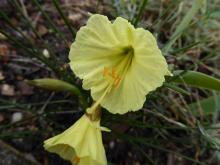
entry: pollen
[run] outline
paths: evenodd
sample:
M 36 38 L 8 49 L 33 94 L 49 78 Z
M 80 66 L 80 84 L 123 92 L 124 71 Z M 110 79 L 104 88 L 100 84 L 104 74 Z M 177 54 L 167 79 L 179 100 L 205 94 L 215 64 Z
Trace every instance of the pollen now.
M 116 88 L 118 86 L 121 80 L 121 79 L 115 68 L 110 69 L 106 67 L 104 67 L 103 72 L 103 77 L 110 78 L 110 81 L 114 83 L 112 83 Z

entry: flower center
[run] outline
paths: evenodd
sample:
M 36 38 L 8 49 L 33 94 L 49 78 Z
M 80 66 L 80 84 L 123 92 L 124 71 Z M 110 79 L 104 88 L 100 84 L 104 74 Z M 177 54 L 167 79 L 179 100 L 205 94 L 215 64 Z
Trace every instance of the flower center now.
M 134 55 L 134 50 L 132 46 L 128 46 L 121 48 L 122 51 L 117 55 L 119 55 L 118 58 L 119 58 L 118 63 L 115 64 L 112 68 L 104 67 L 104 68 L 102 72 L 102 76 L 108 81 L 108 85 L 103 93 L 97 101 L 93 104 L 91 108 L 89 108 L 86 110 L 88 114 L 87 113 L 88 118 L 90 114 L 94 113 L 94 112 L 107 94 L 114 88 L 118 87 L 121 81 L 125 76 L 132 64 L 132 62 Z
M 110 69 L 106 67 L 104 67 L 103 72 L 103 77 L 107 78 L 109 80 L 113 86 L 117 87 L 119 85 L 121 78 L 118 73 L 117 73 L 115 68 Z
M 121 54 L 125 55 L 129 55 L 133 56 L 134 54 L 134 48 L 131 46 L 125 46 L 123 49 L 123 53 Z
M 122 46 L 120 53 L 118 54 L 119 56 L 118 58 L 120 59 L 117 64 L 115 64 L 112 68 L 104 67 L 102 74 L 105 79 L 109 82 L 109 86 L 116 87 L 118 87 L 121 81 L 124 77 L 126 74 L 126 73 L 130 67 L 132 63 L 132 61 L 134 54 L 134 50 L 132 46 L 124 46 L 123 48 Z

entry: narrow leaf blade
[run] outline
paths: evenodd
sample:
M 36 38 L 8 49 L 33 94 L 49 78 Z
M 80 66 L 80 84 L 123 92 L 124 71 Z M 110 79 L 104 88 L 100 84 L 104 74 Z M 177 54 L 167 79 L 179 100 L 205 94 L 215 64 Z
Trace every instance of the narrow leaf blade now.
M 177 39 L 181 36 L 184 31 L 189 25 L 190 23 L 193 19 L 196 14 L 199 10 L 200 9 L 202 8 L 206 0 L 195 0 L 193 3 L 193 4 L 191 8 L 187 13 L 183 19 L 177 27 L 175 31 L 170 38 L 170 39 L 164 47 L 163 50 L 164 54 L 165 53 L 169 52 L 170 49 Z
M 220 91 L 220 79 L 218 79 L 203 73 L 194 71 L 187 71 L 183 74 L 181 76 L 181 72 L 185 72 L 180 70 L 174 72 L 174 75 L 177 75 L 177 78 L 175 78 L 171 81 L 177 83 L 184 84 L 195 87 L 208 89 L 211 90 L 215 90 Z
M 203 115 L 205 116 L 209 115 L 213 115 L 215 111 L 216 107 L 216 99 L 220 101 L 220 95 L 216 95 L 218 96 L 211 96 L 198 102 L 199 103 L 195 102 L 190 104 L 189 107 L 189 108 L 194 115 L 198 115 L 198 109 L 202 109 Z

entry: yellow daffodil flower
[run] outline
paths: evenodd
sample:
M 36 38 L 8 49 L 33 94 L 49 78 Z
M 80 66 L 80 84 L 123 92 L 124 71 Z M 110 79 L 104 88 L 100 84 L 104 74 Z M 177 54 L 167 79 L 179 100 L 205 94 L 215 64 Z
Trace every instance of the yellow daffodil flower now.
M 84 115 L 72 126 L 62 133 L 45 141 L 44 146 L 47 151 L 59 154 L 63 159 L 71 161 L 73 165 L 77 164 L 82 165 L 107 165 L 107 162 L 104 148 L 103 146 L 101 133 L 102 127 L 100 127 L 100 118 L 96 118 L 92 113 L 87 113 L 91 111 L 89 109 L 88 108 L 88 112 Z
M 91 89 L 91 94 L 93 99 L 101 104 L 101 106 L 105 108 L 112 113 L 117 113 L 122 114 L 131 111 L 135 111 L 141 109 L 144 103 L 146 98 L 145 96 L 150 92 L 161 86 L 165 80 L 164 75 L 171 75 L 168 69 L 167 63 L 161 52 L 153 35 L 148 31 L 141 28 L 134 28 L 127 20 L 120 17 L 117 17 L 115 21 L 111 23 L 106 16 L 95 14 L 90 17 L 86 26 L 82 27 L 77 34 L 75 42 L 71 46 L 69 57 L 70 61 L 70 65 L 75 74 L 83 80 L 83 88 L 87 90 Z

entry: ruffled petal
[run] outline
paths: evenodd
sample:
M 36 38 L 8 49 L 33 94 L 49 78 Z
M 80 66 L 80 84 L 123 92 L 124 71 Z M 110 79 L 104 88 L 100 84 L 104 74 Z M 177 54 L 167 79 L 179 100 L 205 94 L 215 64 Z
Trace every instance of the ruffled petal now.
M 112 25 L 110 21 L 108 21 L 107 17 L 96 14 L 98 15 L 92 15 L 86 26 L 82 27 L 77 34 L 75 42 L 71 45 L 70 54 L 69 52 L 70 65 L 71 69 L 75 72 L 76 75 L 83 79 L 83 87 L 88 90 L 94 86 L 99 86 L 104 80 L 102 74 L 104 68 L 111 68 L 117 64 L 120 60 L 120 57 L 118 58 L 123 50 L 118 46 L 120 42 L 116 36 L 118 36 L 114 32 L 111 26 Z
M 117 39 L 121 45 L 127 46 L 132 44 L 133 38 L 133 33 L 135 29 L 133 25 L 130 24 L 127 20 L 120 17 L 117 17 L 113 24 L 112 25 L 113 31 Z
M 86 26 L 80 29 L 80 30 L 77 34 L 76 41 L 72 44 L 70 52 L 70 64 L 72 69 L 76 75 L 83 79 L 83 89 L 90 89 L 92 97 L 95 101 L 99 101 L 102 106 L 112 113 L 118 113 L 122 114 L 131 111 L 139 110 L 143 105 L 145 100 L 145 96 L 150 92 L 161 86 L 165 80 L 164 76 L 170 75 L 166 61 L 158 47 L 154 36 L 148 31 L 141 28 L 136 29 L 126 20 L 120 17 L 118 17 L 112 24 L 106 17 L 99 15 L 92 15 Z M 100 99 L 109 87 L 112 86 L 110 91 L 108 91 L 105 97 L 100 101 Z M 107 76 L 103 76 L 103 69 L 105 75 L 105 68 L 107 68 Z

